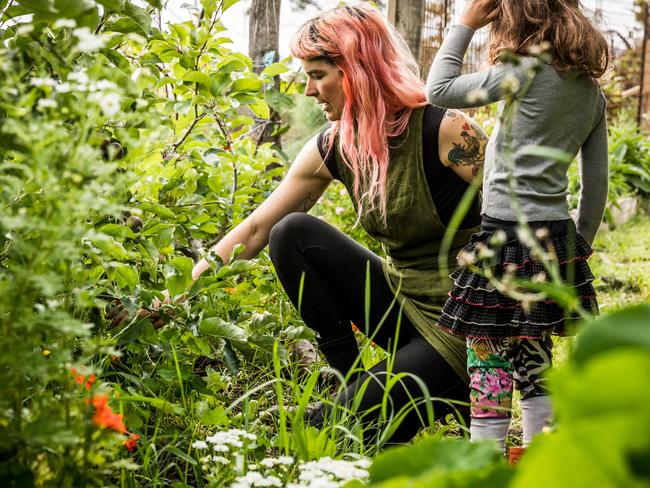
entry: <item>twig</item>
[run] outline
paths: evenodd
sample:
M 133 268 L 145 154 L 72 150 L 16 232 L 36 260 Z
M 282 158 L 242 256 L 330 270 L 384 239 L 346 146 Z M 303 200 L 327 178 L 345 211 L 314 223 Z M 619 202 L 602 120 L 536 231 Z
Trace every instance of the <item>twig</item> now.
M 183 144 L 192 131 L 196 125 L 208 112 L 205 112 L 197 116 L 196 116 L 192 123 L 188 127 L 180 139 L 172 146 L 171 151 L 173 154 L 177 150 L 179 146 Z

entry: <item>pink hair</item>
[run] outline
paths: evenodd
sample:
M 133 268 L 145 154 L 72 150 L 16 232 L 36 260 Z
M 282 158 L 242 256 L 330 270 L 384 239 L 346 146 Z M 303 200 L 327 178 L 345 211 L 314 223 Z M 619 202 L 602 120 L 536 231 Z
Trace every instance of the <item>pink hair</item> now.
M 360 215 L 375 208 L 378 199 L 382 216 L 385 220 L 387 199 L 386 184 L 389 161 L 388 138 L 400 135 L 406 128 L 413 109 L 426 105 L 423 81 L 419 78 L 417 65 L 404 40 L 394 28 L 385 22 L 377 11 L 367 6 L 350 7 L 346 6 L 327 11 L 306 22 L 297 32 L 291 43 L 292 54 L 299 59 L 322 58 L 336 66 L 342 72 L 342 85 L 345 101 L 340 120 L 331 124 L 328 140 L 331 152 L 337 134 L 340 141 L 339 147 L 341 156 L 354 175 L 354 195 Z

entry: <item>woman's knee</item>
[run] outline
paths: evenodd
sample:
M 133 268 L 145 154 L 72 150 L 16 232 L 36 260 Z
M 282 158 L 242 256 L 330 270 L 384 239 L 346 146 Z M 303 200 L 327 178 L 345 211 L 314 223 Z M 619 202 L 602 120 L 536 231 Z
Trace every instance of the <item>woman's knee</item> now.
M 285 254 L 286 250 L 293 246 L 297 243 L 300 236 L 305 234 L 306 229 L 311 226 L 316 218 L 301 212 L 295 212 L 287 215 L 272 227 L 269 237 L 269 247 L 271 258 L 274 262 L 280 257 Z

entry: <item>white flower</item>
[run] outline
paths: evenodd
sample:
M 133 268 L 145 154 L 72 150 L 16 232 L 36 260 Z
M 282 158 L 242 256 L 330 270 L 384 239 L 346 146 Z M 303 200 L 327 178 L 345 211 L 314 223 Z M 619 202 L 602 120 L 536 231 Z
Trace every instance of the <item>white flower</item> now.
M 290 466 L 288 465 L 292 465 L 295 461 L 293 457 L 291 456 L 280 456 L 277 460 L 278 464 Z
M 208 444 L 204 441 L 200 440 L 196 440 L 192 445 L 193 448 L 196 449 L 206 449 L 208 448 Z
M 69 93 L 72 89 L 72 88 L 71 84 L 67 82 L 62 82 L 64 83 L 59 84 L 54 87 L 55 91 L 59 93 Z
M 113 92 L 105 93 L 98 92 L 90 95 L 88 99 L 92 102 L 98 104 L 101 110 L 105 115 L 110 116 L 114 115 L 119 112 L 120 108 L 121 98 L 119 94 Z
M 132 81 L 136 82 L 139 78 L 141 76 L 142 70 L 141 68 L 136 68 L 133 72 L 131 76 Z
M 274 467 L 276 463 L 277 460 L 274 458 L 266 458 L 262 460 L 258 463 L 264 467 L 269 468 L 269 469 Z
M 33 30 L 33 25 L 30 23 L 23 23 L 25 24 L 20 24 L 15 30 L 15 31 L 17 35 L 25 35 L 31 33 Z
M 511 73 L 506 75 L 501 83 L 501 88 L 505 94 L 515 95 L 519 91 L 520 87 L 520 81 L 516 77 L 516 76 Z
M 226 465 L 230 463 L 230 461 L 226 458 L 222 456 L 219 456 L 216 455 L 212 456 L 212 461 L 219 464 Z
M 87 27 L 81 27 L 73 30 L 73 34 L 78 40 L 77 48 L 82 52 L 92 52 L 104 47 L 105 43 L 101 37 L 97 36 Z
M 231 488 L 267 487 L 281 487 L 282 483 L 280 479 L 274 476 L 264 476 L 258 472 L 254 471 L 249 471 L 246 475 L 238 477 L 231 486 Z
M 537 57 L 547 52 L 551 49 L 551 44 L 547 41 L 543 41 L 541 44 L 528 47 L 528 52 L 533 56 Z
M 213 450 L 219 452 L 229 452 L 229 447 L 226 445 L 220 444 L 217 444 L 213 445 Z
M 497 247 L 501 246 L 505 244 L 507 240 L 507 234 L 502 230 L 498 230 L 491 236 L 490 240 L 490 244 L 493 246 Z
M 488 93 L 486 89 L 480 88 L 482 89 L 475 89 L 468 92 L 466 99 L 470 104 L 483 103 L 487 102 L 488 98 Z
M 116 90 L 117 86 L 114 82 L 107 80 L 99 80 L 99 81 L 89 84 L 89 91 L 101 91 Z
M 86 72 L 84 71 L 77 71 L 70 73 L 68 76 L 68 80 L 76 82 L 80 85 L 87 85 L 89 82 L 89 78 Z
M 77 24 L 75 20 L 71 19 L 58 19 L 54 24 L 55 29 L 56 28 L 75 28 Z
M 342 214 L 343 213 L 345 209 L 342 207 L 336 207 L 335 209 L 335 213 L 338 215 Z
M 521 243 L 528 247 L 533 247 L 536 243 L 536 242 L 531 231 L 528 227 L 522 228 L 524 227 L 518 227 L 516 230 L 517 237 Z
M 49 108 L 56 108 L 58 105 L 56 101 L 52 99 L 47 98 L 43 98 L 38 100 L 37 106 L 44 109 Z
M 57 81 L 55 79 L 51 78 L 43 78 L 35 77 L 30 80 L 31 85 L 37 87 L 42 87 L 46 86 L 50 87 L 54 87 L 57 85 Z

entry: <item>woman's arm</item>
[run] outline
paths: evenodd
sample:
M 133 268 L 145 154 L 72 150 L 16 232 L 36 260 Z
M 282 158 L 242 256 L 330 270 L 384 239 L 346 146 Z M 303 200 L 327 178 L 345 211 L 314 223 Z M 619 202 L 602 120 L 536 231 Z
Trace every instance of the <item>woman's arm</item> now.
M 317 147 L 317 137 L 313 137 L 303 148 L 294 161 L 284 179 L 271 195 L 243 221 L 232 230 L 211 249 L 226 263 L 236 245 L 243 244 L 245 248 L 239 256 L 247 260 L 255 256 L 267 245 L 271 228 L 284 217 L 293 212 L 306 212 L 315 204 L 333 178 L 324 163 Z M 202 258 L 194 267 L 192 271 L 192 279 L 197 280 L 202 273 L 211 267 L 208 261 Z
M 485 149 L 488 141 L 488 137 L 480 126 L 468 116 L 459 110 L 447 110 L 441 122 L 438 137 L 439 156 L 442 163 L 450 168 L 468 183 L 481 173 L 485 158 Z

